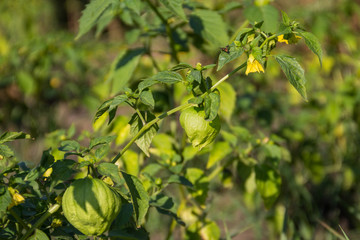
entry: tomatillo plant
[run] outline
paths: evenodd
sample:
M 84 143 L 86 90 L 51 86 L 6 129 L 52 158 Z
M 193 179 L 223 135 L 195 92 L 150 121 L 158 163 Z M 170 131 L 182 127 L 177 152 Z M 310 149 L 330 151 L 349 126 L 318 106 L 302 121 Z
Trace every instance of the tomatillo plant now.
M 318 57 L 321 64 L 322 54 L 321 47 L 315 36 L 304 30 L 298 22 L 292 20 L 283 12 L 281 21 L 275 29 L 262 19 L 246 21 L 235 33 L 226 47 L 222 45 L 227 39 L 226 25 L 219 13 L 191 1 L 139 1 L 92 0 L 86 7 L 80 19 L 78 39 L 95 27 L 99 34 L 112 19 L 117 17 L 134 30 L 138 37 L 142 36 L 143 46 L 123 51 L 112 66 L 107 80 L 111 83 L 110 98 L 102 103 L 95 114 L 94 123 L 100 129 L 105 121 L 115 129 L 115 136 L 105 134 L 91 139 L 86 147 L 71 138 L 70 130 L 61 137 L 58 148 L 44 151 L 40 164 L 32 170 L 20 163 L 1 170 L 1 220 L 0 225 L 7 231 L 3 235 L 11 238 L 66 237 L 80 238 L 82 234 L 102 239 L 148 239 L 149 234 L 145 226 L 149 224 L 149 209 L 156 209 L 159 214 L 167 215 L 171 220 L 166 233 L 169 240 L 180 225 L 179 233 L 183 239 L 220 239 L 220 230 L 216 222 L 207 215 L 209 184 L 215 181 L 231 182 L 231 167 L 240 168 L 242 163 L 249 172 L 245 175 L 260 195 L 266 208 L 271 209 L 279 200 L 282 182 L 278 167 L 278 154 L 273 156 L 274 162 L 260 157 L 264 155 L 263 149 L 281 152 L 281 147 L 266 136 L 259 139 L 245 138 L 243 129 L 230 124 L 230 117 L 222 108 L 223 100 L 236 93 L 227 81 L 230 77 L 244 69 L 246 74 L 266 74 L 268 61 L 276 61 L 290 82 L 303 98 L 307 100 L 304 71 L 294 57 L 277 54 L 274 50 L 279 46 L 278 42 L 294 43 L 301 38 Z M 217 63 L 203 66 L 200 62 L 195 66 L 180 61 L 179 52 L 187 52 L 190 38 L 199 41 L 207 48 L 221 49 Z M 170 100 L 169 109 L 159 112 L 155 91 L 162 88 L 174 95 L 178 86 L 186 91 L 189 98 L 182 105 Z M 167 49 L 173 66 L 164 71 L 154 56 L 153 45 L 154 37 L 164 37 L 169 45 Z M 147 56 L 156 71 L 154 75 L 144 78 L 137 84 L 128 84 L 132 74 L 142 56 Z M 7 132 L 0 136 L 0 157 L 9 159 L 13 156 L 12 151 L 3 143 L 27 137 L 24 133 Z M 127 124 L 120 125 L 125 117 L 117 115 L 118 106 L 128 106 L 133 113 Z M 217 80 L 211 72 L 219 71 L 231 63 L 235 65 L 234 70 Z M 210 156 L 206 164 L 198 165 L 192 159 L 210 152 Z M 165 119 L 173 119 L 169 132 L 159 132 Z M 229 131 L 219 130 L 226 119 Z M 237 147 L 245 139 L 247 145 L 246 150 Z M 33 216 L 26 215 L 24 211 L 34 212 Z M 134 142 L 142 152 L 133 148 Z M 170 197 L 175 188 L 179 192 Z M 119 148 L 126 139 L 126 144 Z

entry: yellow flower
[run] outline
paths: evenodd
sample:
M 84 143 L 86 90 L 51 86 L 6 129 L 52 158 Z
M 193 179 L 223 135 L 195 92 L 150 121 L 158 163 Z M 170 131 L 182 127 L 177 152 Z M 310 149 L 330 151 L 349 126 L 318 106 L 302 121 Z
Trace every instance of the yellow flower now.
M 279 37 L 278 35 L 278 42 L 283 42 L 287 44 L 288 44 L 288 40 L 284 39 L 284 35 L 280 35 Z
M 247 61 L 247 67 L 246 72 L 245 74 L 247 75 L 252 72 L 264 72 L 264 70 L 261 64 L 256 60 L 252 54 L 251 53 Z
M 51 224 L 52 227 L 58 227 L 62 226 L 62 222 L 61 219 L 55 218 L 54 218 Z
M 61 204 L 62 202 L 62 197 L 60 195 L 55 198 L 55 199 L 57 203 Z
M 284 39 L 284 35 L 282 35 L 278 36 L 278 42 L 283 42 L 287 44 L 293 44 L 298 42 L 301 38 L 301 37 L 296 35 L 292 33 L 291 34 L 287 34 Z
M 10 209 L 12 207 L 20 204 L 24 202 L 25 202 L 25 198 L 20 194 L 19 194 L 18 190 L 11 187 L 8 188 L 8 189 L 12 197 L 12 202 L 9 206 L 8 208 Z
M 44 172 L 43 177 L 46 178 L 50 177 L 51 173 L 52 175 L 53 169 L 51 167 L 49 168 Z

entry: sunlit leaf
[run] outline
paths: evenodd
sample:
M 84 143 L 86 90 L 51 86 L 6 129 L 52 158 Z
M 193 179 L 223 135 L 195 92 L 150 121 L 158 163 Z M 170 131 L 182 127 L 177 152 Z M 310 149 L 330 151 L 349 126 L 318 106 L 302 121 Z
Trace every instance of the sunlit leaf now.
M 118 166 L 112 163 L 103 163 L 99 164 L 97 169 L 100 174 L 105 176 L 110 177 L 113 182 L 119 184 L 119 185 L 123 183 L 123 181 L 120 177 L 120 170 L 119 172 Z
M 312 52 L 317 55 L 321 66 L 322 64 L 322 55 L 323 55 L 321 46 L 319 41 L 315 35 L 309 32 L 300 32 L 299 35 L 303 37 L 305 40 L 306 45 L 307 45 Z
M 258 165 L 255 167 L 256 179 L 256 186 L 264 202 L 264 204 L 266 208 L 270 208 L 274 203 L 277 199 L 280 194 L 281 186 L 281 178 L 278 172 L 272 168 L 268 166 L 264 165 Z
M 224 65 L 236 59 L 241 56 L 244 52 L 244 50 L 242 47 L 238 46 L 237 46 L 233 43 L 232 43 L 227 47 L 229 52 L 221 51 L 218 58 L 218 64 L 217 71 L 218 71 L 223 68 Z
M 182 80 L 182 76 L 179 73 L 171 71 L 164 71 L 160 72 L 148 79 L 159 81 L 158 82 L 169 84 L 172 84 L 183 81 Z
M 148 91 L 142 91 L 139 97 L 140 97 L 141 102 L 145 104 L 146 105 L 151 106 L 149 107 L 154 108 L 155 104 L 155 101 L 152 93 L 149 89 Z
M 90 149 L 91 149 L 99 145 L 106 144 L 107 144 L 113 141 L 116 137 L 117 136 L 103 136 L 95 138 L 94 138 L 90 140 L 89 150 Z
M 153 138 L 156 134 L 158 130 L 158 126 L 159 125 L 156 124 L 152 125 L 152 126 L 139 136 L 139 137 L 135 142 L 140 149 L 148 156 L 150 156 L 149 149 L 151 142 Z M 137 113 L 133 115 L 133 116 L 129 123 L 130 123 L 130 132 L 132 136 L 135 136 L 141 129 L 144 125 L 138 114 Z M 154 119 L 155 119 L 155 116 L 148 112 L 147 111 L 145 122 L 149 122 Z
M 130 175 L 124 172 L 121 172 L 129 189 L 134 209 L 136 219 L 136 223 L 139 228 L 141 224 L 144 219 L 149 207 L 149 201 L 150 199 L 148 194 L 145 190 L 144 187 L 141 182 L 137 177 Z
M 183 20 L 187 21 L 185 13 L 182 6 L 183 2 L 183 0 L 160 0 L 161 3 L 172 12 L 176 15 L 180 17 Z
M 176 183 L 181 184 L 188 187 L 193 187 L 193 185 L 189 180 L 182 176 L 176 175 L 172 175 L 168 178 L 167 182 L 170 183 Z
M 220 105 L 220 98 L 219 94 L 215 93 L 216 92 L 212 92 L 206 96 L 205 99 L 204 103 L 205 118 L 207 121 L 211 121 L 215 119 L 217 117 Z
M 258 23 L 262 21 L 264 21 L 264 22 L 261 28 L 266 32 L 270 32 L 275 33 L 278 28 L 278 24 L 279 14 L 277 9 L 271 5 L 256 6 L 254 5 L 246 8 L 245 7 L 244 13 L 245 17 L 253 24 L 257 22 Z
M 228 121 L 230 121 L 232 115 L 235 109 L 236 99 L 236 93 L 233 87 L 230 83 L 224 82 L 219 85 L 217 89 L 219 90 L 220 94 L 220 103 L 219 114 L 220 116 Z
M 216 46 L 225 46 L 228 41 L 227 31 L 227 27 L 220 14 L 214 11 L 198 9 L 191 14 L 190 19 L 190 25 L 195 33 L 196 34 L 201 36 L 205 40 Z
M 82 15 L 79 21 L 79 31 L 76 37 L 76 39 L 78 39 L 83 35 L 89 31 L 95 25 L 106 9 L 110 8 L 112 3 L 112 0 L 93 0 L 88 4 L 87 4 L 85 9 L 82 13 Z
M 193 184 L 193 188 L 192 189 L 188 189 L 191 194 L 195 200 L 199 202 L 201 204 L 205 204 L 206 199 L 209 188 L 209 181 L 203 170 L 196 168 L 187 168 L 186 171 L 185 177 Z
M 228 142 L 216 142 L 210 152 L 210 153 L 206 168 L 208 169 L 212 167 L 218 162 L 220 161 L 232 152 L 232 148 L 229 144 Z
M 136 152 L 129 150 L 128 150 L 122 155 L 121 159 L 123 160 L 125 167 L 127 173 L 132 175 L 137 176 L 139 172 L 139 168 L 138 155 Z
M 38 229 L 35 229 L 34 233 L 27 239 L 30 240 L 49 240 L 49 237 L 42 231 Z
M 289 81 L 295 88 L 304 99 L 307 100 L 307 97 L 305 85 L 306 81 L 304 73 L 304 71 L 300 65 L 296 60 L 295 58 L 289 56 L 281 55 L 276 55 L 275 58 L 279 64 L 285 75 Z

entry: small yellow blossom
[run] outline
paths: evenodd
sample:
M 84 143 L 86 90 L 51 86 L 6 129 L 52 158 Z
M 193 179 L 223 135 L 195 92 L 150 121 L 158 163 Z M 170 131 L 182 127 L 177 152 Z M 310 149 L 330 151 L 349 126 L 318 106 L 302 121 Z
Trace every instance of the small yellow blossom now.
M 279 37 L 278 35 L 278 42 L 283 42 L 287 44 L 288 44 L 288 40 L 284 39 L 284 35 L 280 35 Z
M 247 75 L 252 72 L 264 72 L 264 70 L 261 64 L 256 60 L 252 54 L 251 53 L 247 61 L 247 68 L 245 74 Z
M 53 169 L 51 167 L 47 169 L 43 175 L 44 178 L 46 178 L 50 177 L 51 173 L 52 175 Z
M 19 194 L 18 190 L 11 187 L 8 188 L 8 189 L 12 197 L 12 202 L 9 206 L 8 208 L 10 209 L 11 207 L 16 206 L 24 202 L 25 202 L 25 198 L 20 194 Z
M 278 36 L 278 42 L 283 42 L 287 44 L 291 44 L 296 43 L 301 39 L 301 37 L 296 35 L 292 33 L 289 36 L 288 33 L 285 39 L 283 35 Z
M 57 203 L 61 204 L 62 202 L 62 197 L 60 195 L 55 198 L 55 199 Z
M 61 219 L 55 218 L 54 218 L 51 224 L 52 227 L 58 227 L 62 226 L 62 222 Z

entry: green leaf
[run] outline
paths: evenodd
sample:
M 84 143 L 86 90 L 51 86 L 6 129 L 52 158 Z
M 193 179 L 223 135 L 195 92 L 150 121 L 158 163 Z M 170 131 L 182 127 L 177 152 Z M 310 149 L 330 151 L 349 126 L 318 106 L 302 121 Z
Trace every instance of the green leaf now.
M 66 141 L 62 141 L 59 150 L 64 151 L 70 151 L 79 152 L 80 148 L 80 144 L 77 141 L 73 140 L 64 140 Z
M 144 168 L 143 168 L 141 172 L 144 173 L 146 173 L 150 175 L 151 176 L 153 176 L 162 169 L 163 169 L 163 166 L 160 165 L 155 163 L 152 163 L 148 165 Z
M 285 26 L 289 26 L 290 24 L 290 19 L 287 14 L 283 11 L 281 11 L 282 17 L 282 22 Z
M 3 158 L 0 166 L 4 166 L 2 165 L 3 163 L 5 167 L 6 166 L 8 165 L 4 162 L 8 160 L 9 160 L 15 156 L 15 153 L 6 145 L 0 145 L 0 154 L 2 157 Z M 4 169 L 0 170 L 0 173 L 2 170 Z
M 40 163 L 36 168 L 31 169 L 31 171 L 25 176 L 24 181 L 33 181 L 42 176 L 45 172 L 54 162 L 54 158 L 51 154 L 51 149 L 43 151 L 43 152 Z
M 295 58 L 289 56 L 281 55 L 276 55 L 275 58 L 279 64 L 285 75 L 289 81 L 295 88 L 303 98 L 307 101 L 307 97 L 305 85 L 306 81 L 304 73 L 304 71 L 300 65 L 296 60 Z
M 125 52 L 121 52 L 112 64 L 108 77 L 105 81 L 112 81 L 111 94 L 115 94 L 119 92 L 124 89 L 131 78 L 135 69 L 137 66 L 141 57 L 146 51 L 142 48 L 135 49 L 130 49 Z
M 238 2 L 230 1 L 232 2 L 226 2 L 228 3 L 224 4 L 223 8 L 218 11 L 220 14 L 224 14 L 233 10 L 236 9 L 243 7 L 243 4 Z
M 176 212 L 176 208 L 172 198 L 167 196 L 162 193 L 156 195 L 151 197 L 150 202 L 150 206 L 158 207 L 164 209 Z
M 132 10 L 137 14 L 139 15 L 140 14 L 141 6 L 141 0 L 125 0 L 125 3 L 128 8 Z
M 213 221 L 206 221 L 206 225 L 201 228 L 200 233 L 202 239 L 220 239 L 221 233 L 219 228 L 217 224 Z
M 132 175 L 137 176 L 139 173 L 139 163 L 138 159 L 139 157 L 137 153 L 133 151 L 129 150 L 128 150 L 122 155 L 121 159 L 123 160 L 125 167 L 127 173 Z
M 233 87 L 230 83 L 226 82 L 222 82 L 217 88 L 220 93 L 220 106 L 219 108 L 220 116 L 228 121 L 230 121 L 232 115 L 234 111 L 236 102 L 236 93 Z
M 280 194 L 281 186 L 281 178 L 278 172 L 276 171 L 272 168 L 268 166 L 264 165 L 258 165 L 255 167 L 256 179 L 256 186 L 264 202 L 265 207 L 269 209 L 274 203 Z
M 202 70 L 205 70 L 213 68 L 217 65 L 215 64 L 209 64 L 204 66 L 203 65 Z
M 2 143 L 13 141 L 19 139 L 29 139 L 30 137 L 30 135 L 23 132 L 4 132 L 0 137 L 0 144 L 4 144 Z
M 175 175 L 171 175 L 167 181 L 169 183 L 176 183 L 181 184 L 188 187 L 193 187 L 193 184 L 187 179 L 183 176 Z
M 228 47 L 229 51 L 228 53 L 224 51 L 221 51 L 218 58 L 218 64 L 217 71 L 218 71 L 223 68 L 224 65 L 236 59 L 242 55 L 244 51 L 243 47 L 237 46 L 233 43 L 231 43 Z
M 21 90 L 27 95 L 33 95 L 35 94 L 37 90 L 37 85 L 38 87 L 36 80 L 30 73 L 22 70 L 21 70 L 17 72 L 16 77 L 17 83 Z
M 87 4 L 85 9 L 82 13 L 82 15 L 79 21 L 79 31 L 75 39 L 77 40 L 78 39 L 83 35 L 89 31 L 95 25 L 106 9 L 111 7 L 112 1 L 113 0 L 93 0 L 88 4 Z
M 114 7 L 110 7 L 106 8 L 96 22 L 96 31 L 95 36 L 98 38 L 102 32 L 109 24 L 114 18 L 116 15 L 117 11 L 117 7 L 114 6 L 115 5 L 119 5 L 119 3 L 113 1 L 113 5 Z
M 214 240 L 221 239 L 221 233 L 219 228 L 215 222 L 211 221 L 208 219 L 202 219 L 195 222 L 188 227 L 186 229 L 186 239 L 190 240 Z
M 219 94 L 215 93 L 216 92 L 212 92 L 206 96 L 205 99 L 204 103 L 205 119 L 209 121 L 211 121 L 215 119 L 217 117 L 220 106 L 220 98 Z
M 229 144 L 228 142 L 216 142 L 210 152 L 210 153 L 206 168 L 209 169 L 215 165 L 215 164 L 223 159 L 229 154 L 232 152 L 232 148 Z
M 303 37 L 305 40 L 305 42 L 308 47 L 313 53 L 317 55 L 321 66 L 322 64 L 322 55 L 323 55 L 321 46 L 319 41 L 315 35 L 309 32 L 300 32 L 299 35 Z
M 153 124 L 152 126 L 143 133 L 141 135 L 135 142 L 140 149 L 149 157 L 150 155 L 149 150 L 148 150 L 151 144 L 151 142 L 153 138 L 156 134 L 158 130 L 159 129 L 157 124 Z M 137 113 L 135 113 L 129 123 L 130 125 L 130 133 L 133 137 L 140 131 L 143 126 L 143 124 Z M 147 112 L 145 122 L 149 122 L 154 119 L 156 117 L 149 112 Z
M 144 104 L 149 106 L 153 109 L 154 109 L 155 103 L 155 101 L 152 93 L 149 89 L 148 91 L 142 91 L 139 97 L 140 97 L 141 102 Z
M 216 46 L 224 46 L 228 43 L 227 27 L 220 14 L 214 11 L 208 10 L 196 9 L 190 16 L 190 25 L 196 34 L 202 37 L 203 39 Z
M 138 88 L 140 92 L 147 88 L 152 86 L 158 83 L 159 82 L 153 79 L 144 79 L 146 80 L 141 81 L 138 86 Z
M 134 240 L 149 240 L 149 234 L 143 227 L 139 228 L 135 228 L 131 226 L 132 227 L 116 228 L 113 230 L 109 230 L 109 237 L 111 237 L 111 239 L 115 239 Z
M 196 69 L 192 69 L 186 76 L 186 80 L 190 82 L 191 83 L 195 81 L 199 83 L 201 83 L 202 77 L 203 79 L 202 75 L 201 71 L 200 71 Z
M 190 99 L 189 98 L 188 103 L 199 104 L 200 104 L 205 100 L 201 97 L 195 97 Z
M 98 137 L 90 140 L 89 150 L 90 149 L 91 149 L 95 147 L 96 146 L 104 144 L 107 144 L 113 141 L 116 137 L 117 136 L 100 136 L 102 137 Z
M 124 94 L 116 96 L 115 97 L 104 102 L 98 109 L 95 115 L 94 122 L 98 119 L 107 111 L 111 111 L 115 110 L 116 112 L 116 107 L 127 100 L 128 100 L 128 97 Z M 109 117 L 109 121 L 108 124 L 110 124 L 113 119 L 113 117 Z
M 176 212 L 177 210 L 175 204 L 171 198 L 161 193 L 160 194 L 153 196 L 150 201 L 150 206 L 156 207 L 159 213 L 168 215 L 174 218 L 180 225 L 185 226 L 185 223 L 177 216 Z
M 238 141 L 236 136 L 233 134 L 224 130 L 223 130 L 220 132 L 225 141 L 231 144 L 232 148 L 233 147 L 237 146 Z
M 97 169 L 100 174 L 111 178 L 113 182 L 119 185 L 123 183 L 123 181 L 120 176 L 119 174 L 120 170 L 119 172 L 118 166 L 112 163 L 102 163 L 100 164 L 99 164 Z
M 180 63 L 176 65 L 171 68 L 171 71 L 178 71 L 186 69 L 192 68 L 192 66 L 186 63 Z
M 149 201 L 150 199 L 147 192 L 146 191 L 140 180 L 136 177 L 128 174 L 124 172 L 121 172 L 129 189 L 134 209 L 136 220 L 137 227 L 140 227 L 141 224 L 144 219 L 149 207 Z
M 196 168 L 188 168 L 187 167 L 185 176 L 193 185 L 193 190 L 192 188 L 188 189 L 191 194 L 195 200 L 199 202 L 201 204 L 205 204 L 209 187 L 209 181 L 203 170 Z
M 172 12 L 176 15 L 180 17 L 182 20 L 187 21 L 187 19 L 184 11 L 182 5 L 183 4 L 183 0 L 160 0 L 161 3 Z
M 95 157 L 97 161 L 99 161 L 103 159 L 109 152 L 110 151 L 110 147 L 107 143 L 106 145 L 103 145 L 96 149 L 95 153 Z
M 150 79 L 155 80 L 162 83 L 171 84 L 177 83 L 182 81 L 182 77 L 179 73 L 171 71 L 164 71 L 160 72 L 148 79 Z
M 28 240 L 49 240 L 49 237 L 42 231 L 38 229 L 35 229 L 35 230 L 34 234 L 29 237 Z
M 52 192 L 54 188 L 55 187 L 59 184 L 69 180 L 72 176 L 75 171 L 74 172 L 73 168 L 76 163 L 74 160 L 66 159 L 62 159 L 64 160 L 59 160 L 57 161 L 52 165 L 53 171 L 51 175 L 51 181 L 50 188 L 50 192 Z
M 3 216 L 6 214 L 7 208 L 10 204 L 12 201 L 11 195 L 10 194 L 5 185 L 0 185 L 0 218 L 3 219 Z
M 251 53 L 257 61 L 261 63 L 263 66 L 263 57 L 262 59 L 263 54 L 262 49 L 259 47 L 254 47 L 251 52 Z
M 258 23 L 262 21 L 264 21 L 264 22 L 261 28 L 266 32 L 273 32 L 271 33 L 277 32 L 279 20 L 278 22 L 279 15 L 278 10 L 274 7 L 270 5 L 265 5 L 261 6 L 250 6 L 246 8 L 245 7 L 244 13 L 245 17 L 253 24 Z

